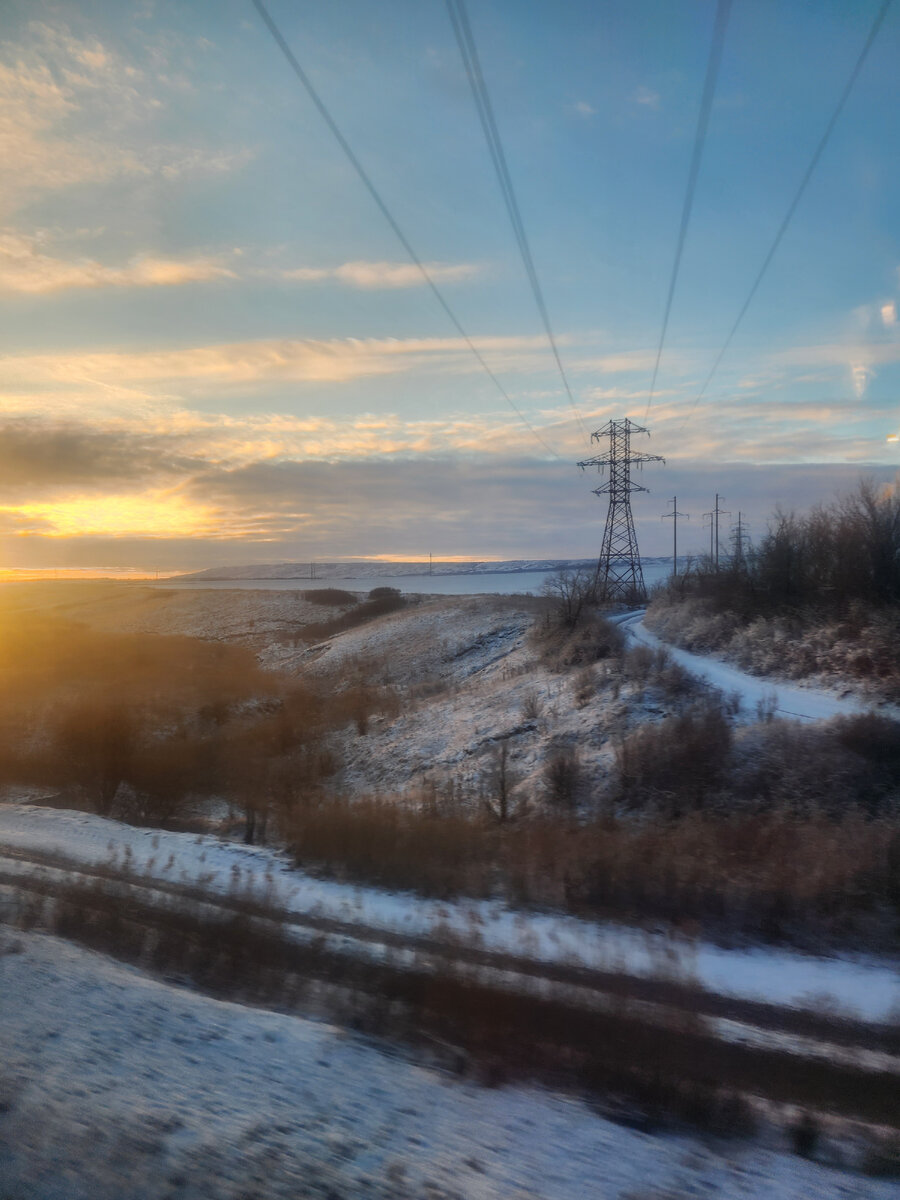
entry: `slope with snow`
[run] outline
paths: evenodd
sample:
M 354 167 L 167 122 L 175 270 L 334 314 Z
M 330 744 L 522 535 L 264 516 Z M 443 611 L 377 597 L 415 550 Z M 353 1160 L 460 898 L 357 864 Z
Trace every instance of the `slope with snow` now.
M 563 915 L 511 909 L 497 901 L 434 901 L 416 895 L 319 879 L 293 867 L 285 855 L 263 847 L 248 847 L 208 836 L 142 829 L 88 814 L 14 804 L 0 805 L 0 851 L 61 855 L 75 863 L 116 867 L 145 879 L 199 885 L 214 893 L 255 894 L 293 914 L 332 918 L 373 929 L 469 942 L 481 948 L 550 963 L 573 964 L 646 976 L 669 974 L 675 965 L 693 981 L 716 993 L 784 1005 L 821 1007 L 825 1002 L 870 1020 L 886 1020 L 900 1010 L 900 976 L 895 963 L 867 955 L 820 958 L 776 948 L 728 949 L 704 942 L 674 939 L 665 933 L 626 928 L 609 922 L 590 922 Z

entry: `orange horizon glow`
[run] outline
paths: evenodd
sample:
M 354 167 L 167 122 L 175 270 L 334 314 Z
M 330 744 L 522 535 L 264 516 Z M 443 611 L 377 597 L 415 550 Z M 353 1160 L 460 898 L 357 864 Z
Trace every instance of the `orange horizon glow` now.
M 168 570 L 164 572 L 148 571 L 140 569 L 92 568 L 0 568 L 0 582 L 22 582 L 62 580 L 150 580 L 174 578 L 190 572 Z

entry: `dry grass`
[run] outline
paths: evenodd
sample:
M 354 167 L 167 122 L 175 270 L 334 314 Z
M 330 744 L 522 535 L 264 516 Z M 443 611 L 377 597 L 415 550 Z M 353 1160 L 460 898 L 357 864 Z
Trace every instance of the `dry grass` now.
M 287 816 L 284 831 L 298 862 L 345 878 L 446 897 L 504 895 L 512 902 L 562 908 L 585 915 L 690 924 L 711 934 L 787 942 L 805 946 L 851 944 L 896 949 L 897 916 L 900 911 L 900 827 L 896 821 L 867 819 L 859 814 L 840 819 L 792 816 L 781 811 L 748 815 L 689 812 L 673 820 L 638 821 L 611 817 L 583 823 L 549 817 L 527 819 L 500 825 L 476 813 L 425 811 L 374 799 L 354 803 L 326 802 L 297 810 Z

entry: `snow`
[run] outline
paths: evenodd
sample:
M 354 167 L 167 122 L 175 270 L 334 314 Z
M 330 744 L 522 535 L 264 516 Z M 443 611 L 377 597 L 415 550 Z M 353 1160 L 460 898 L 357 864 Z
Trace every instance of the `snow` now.
M 684 1135 L 659 1137 L 613 1125 L 575 1099 L 525 1085 L 486 1089 L 413 1063 L 330 1025 L 206 998 L 148 978 L 137 971 L 47 936 L 0 934 L 0 1186 L 4 1194 L 47 1200 L 235 1200 L 240 1197 L 394 1200 L 632 1200 L 691 1195 L 792 1200 L 887 1200 L 898 1195 L 897 1184 L 840 1172 L 791 1156 L 778 1134 L 761 1143 L 715 1143 Z
M 727 695 L 738 694 L 743 707 L 753 714 L 757 711 L 770 709 L 784 716 L 812 720 L 824 720 L 843 715 L 852 715 L 866 711 L 867 705 L 855 699 L 836 695 L 822 690 L 797 686 L 771 679 L 752 676 L 717 659 L 688 652 L 660 639 L 646 628 L 641 619 L 643 610 L 621 616 L 618 624 L 636 641 L 651 648 L 665 648 L 674 659 L 693 675 L 704 680 Z
M 248 890 L 292 914 L 331 918 L 377 930 L 457 940 L 489 950 L 544 962 L 582 965 L 646 976 L 677 974 L 722 994 L 792 1006 L 820 1007 L 827 1002 L 871 1020 L 891 1019 L 900 1009 L 900 977 L 895 963 L 867 956 L 820 958 L 775 948 L 733 949 L 603 922 L 594 923 L 552 913 L 514 910 L 497 901 L 434 901 L 411 894 L 324 880 L 292 867 L 286 855 L 265 847 L 248 847 L 209 836 L 137 828 L 88 814 L 17 804 L 0 805 L 0 850 L 57 854 L 79 863 L 120 867 L 149 879 L 199 885 L 216 894 Z

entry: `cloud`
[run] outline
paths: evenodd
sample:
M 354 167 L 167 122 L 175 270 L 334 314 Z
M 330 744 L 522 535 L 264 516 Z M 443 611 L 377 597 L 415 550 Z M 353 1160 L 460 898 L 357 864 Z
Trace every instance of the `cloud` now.
M 606 373 L 647 372 L 652 371 L 656 358 L 656 351 L 651 349 L 641 349 L 616 352 L 602 355 L 583 358 L 572 358 L 568 365 L 573 369 Z M 686 357 L 675 350 L 666 355 L 666 369 L 673 373 L 683 373 L 690 368 Z
M 851 377 L 855 395 L 860 399 L 864 396 L 868 386 L 869 380 L 875 376 L 875 372 L 863 364 L 858 364 L 851 367 Z
M 228 562 L 295 560 L 376 553 L 425 558 L 427 553 L 498 557 L 591 557 L 599 550 L 606 505 L 590 494 L 595 478 L 520 454 L 471 459 L 443 456 L 421 459 L 299 463 L 251 463 L 235 469 L 209 470 L 175 491 L 154 491 L 143 505 L 115 495 L 105 508 L 84 504 L 33 506 L 22 512 L 6 510 L 7 531 L 30 529 L 31 536 L 5 538 L 6 561 L 33 565 L 91 561 L 128 566 L 200 566 Z M 727 477 L 727 502 L 759 536 L 776 504 L 801 509 L 854 487 L 861 468 L 850 464 L 756 467 L 751 464 L 683 459 L 643 475 L 653 494 L 635 496 L 634 511 L 643 553 L 670 553 L 671 533 L 658 519 L 665 495 L 678 494 L 680 510 L 693 514 L 679 539 L 685 553 L 700 551 L 709 543 L 699 518 Z M 893 468 L 865 468 L 867 473 L 887 482 Z M 114 536 L 113 519 L 123 522 Z M 44 537 L 34 536 L 41 521 Z
M 275 273 L 284 280 L 308 282 L 334 281 L 362 289 L 393 289 L 422 286 L 426 283 L 422 273 L 414 263 L 379 261 L 351 261 L 336 267 L 322 268 L 304 267 L 280 270 Z M 424 264 L 429 275 L 435 283 L 455 282 L 472 278 L 481 272 L 482 268 L 477 264 L 466 263 L 452 264 L 437 262 L 429 262 Z
M 633 102 L 657 111 L 660 105 L 660 94 L 642 85 L 637 88 L 631 97 Z
M 174 431 L 156 435 L 143 433 L 139 428 L 103 428 L 82 423 L 19 419 L 0 423 L 0 495 L 26 497 L 40 491 L 104 486 L 125 481 L 138 488 L 149 478 L 195 470 L 200 463 L 179 452 L 180 436 Z
M 0 425 L 0 530 L 9 562 L 9 546 L 52 542 L 57 549 L 21 551 L 17 563 L 64 563 L 62 547 L 77 544 L 84 563 L 89 546 L 123 547 L 91 561 L 147 566 L 207 562 L 329 553 L 411 553 L 426 547 L 442 552 L 508 556 L 594 553 L 605 510 L 590 497 L 594 477 L 572 469 L 584 450 L 571 415 L 554 414 L 551 436 L 572 462 L 543 461 L 528 433 L 505 411 L 410 420 L 390 411 L 342 416 L 303 416 L 277 412 L 244 416 L 179 409 L 149 419 L 137 412 L 104 422 L 7 420 Z M 778 499 L 795 506 L 813 502 L 872 463 L 874 446 L 854 401 L 788 404 L 772 399 L 723 409 L 715 425 L 694 421 L 682 430 L 683 407 L 663 401 L 653 419 L 653 437 L 646 449 L 667 455 L 668 465 L 644 473 L 655 497 L 639 500 L 635 517 L 646 520 L 651 553 L 660 494 L 677 492 L 682 510 L 701 512 L 724 479 L 729 505 L 760 523 Z M 830 466 L 798 467 L 804 457 L 831 456 Z M 623 409 L 619 400 L 597 411 L 598 424 Z M 165 545 L 180 544 L 178 563 L 166 557 Z M 817 479 L 818 493 L 794 482 Z
M 583 100 L 579 100 L 572 105 L 573 111 L 580 116 L 587 118 L 596 114 L 597 110 L 587 102 Z
M 76 288 L 172 286 L 221 278 L 235 278 L 234 273 L 212 258 L 197 258 L 182 260 L 161 259 L 150 256 L 133 258 L 125 267 L 111 267 L 86 258 L 68 261 L 41 252 L 39 239 L 7 231 L 0 235 L 0 291 L 30 294 L 41 294 Z
M 641 389 L 629 389 L 617 387 L 597 387 L 589 390 L 586 394 L 589 399 L 606 401 L 635 400 L 646 400 L 650 398 L 651 393 L 649 388 Z M 652 394 L 654 399 L 658 400 L 672 396 L 683 395 L 683 391 L 679 389 L 655 389 Z
M 881 305 L 880 311 L 882 322 L 885 327 L 890 327 L 896 325 L 897 321 L 897 312 L 895 303 L 891 301 Z
M 289 382 L 339 382 L 420 370 L 445 373 L 481 371 L 480 367 L 463 338 L 360 339 L 348 338 L 323 340 L 283 339 L 221 344 L 182 349 L 123 352 L 82 352 L 0 357 L 0 372 L 7 385 L 30 384 L 82 385 L 86 382 L 114 386 L 160 381 L 194 381 L 222 384 Z M 546 367 L 546 345 L 543 336 L 473 337 L 472 342 L 499 371 L 527 371 Z
M 149 490 L 136 493 L 128 491 L 97 496 L 78 496 L 55 501 L 24 504 L 9 515 L 16 515 L 25 527 L 17 533 L 32 536 L 36 530 L 53 538 L 120 537 L 140 537 L 151 539 L 175 536 L 190 537 L 216 537 L 221 527 L 214 512 L 183 496 L 168 491 Z
M 853 342 L 828 343 L 817 345 L 800 346 L 777 352 L 774 357 L 776 361 L 790 365 L 824 365 L 853 366 L 859 363 L 885 364 L 900 361 L 900 341 L 890 341 L 865 343 Z
M 83 41 L 64 28 L 35 22 L 29 26 L 29 39 L 21 44 L 0 41 L 0 160 L 4 164 L 0 184 L 0 211 L 11 211 L 36 194 L 87 184 L 104 184 L 119 178 L 171 177 L 187 173 L 231 170 L 251 157 L 247 149 L 197 147 L 156 142 L 151 135 L 160 112 L 166 109 L 164 98 L 175 84 L 155 66 L 145 72 L 94 37 Z M 149 61 L 154 58 L 154 48 L 148 44 L 143 50 Z

